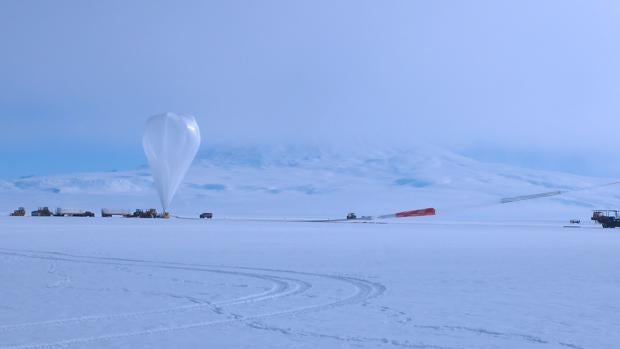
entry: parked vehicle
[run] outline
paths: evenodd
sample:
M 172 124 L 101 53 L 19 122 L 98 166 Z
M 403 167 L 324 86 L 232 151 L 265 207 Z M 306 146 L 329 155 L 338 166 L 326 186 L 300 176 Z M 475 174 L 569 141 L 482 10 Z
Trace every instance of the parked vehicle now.
M 202 219 L 211 219 L 213 218 L 213 214 L 209 212 L 207 212 L 200 214 L 199 218 L 200 217 Z
M 146 210 L 141 209 L 137 209 L 131 214 L 125 217 L 138 218 L 162 218 L 166 219 L 170 217 L 169 213 L 165 212 L 161 213 L 161 214 L 157 212 L 157 210 L 153 208 Z
M 18 209 L 13 211 L 10 215 L 11 216 L 24 216 L 26 215 L 26 211 L 24 207 L 19 207 Z
M 47 207 L 39 207 L 36 211 L 32 211 L 31 214 L 33 216 L 37 216 L 41 217 L 42 216 L 48 217 L 53 216 L 53 214 L 51 210 Z
M 616 210 L 595 210 L 591 219 L 592 220 L 597 222 L 602 225 L 603 228 L 613 228 L 620 227 L 620 211 Z

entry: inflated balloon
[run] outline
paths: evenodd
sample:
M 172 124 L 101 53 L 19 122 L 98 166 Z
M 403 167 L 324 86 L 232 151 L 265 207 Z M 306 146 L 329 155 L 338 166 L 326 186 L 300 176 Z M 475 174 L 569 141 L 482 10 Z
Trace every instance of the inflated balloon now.
M 153 116 L 147 120 L 143 138 L 143 146 L 164 211 L 167 212 L 173 197 L 179 187 L 199 148 L 201 140 L 200 131 L 194 116 L 178 115 L 171 113 L 166 113 Z

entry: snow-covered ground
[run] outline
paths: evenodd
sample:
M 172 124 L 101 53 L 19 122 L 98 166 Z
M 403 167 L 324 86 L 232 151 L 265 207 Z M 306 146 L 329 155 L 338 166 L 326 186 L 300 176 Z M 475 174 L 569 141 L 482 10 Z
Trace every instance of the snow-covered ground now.
M 0 348 L 42 348 L 53 347 L 84 348 L 350 348 L 615 348 L 620 341 L 620 233 L 587 225 L 581 228 L 563 228 L 561 222 L 530 224 L 427 222 L 409 221 L 385 224 L 240 222 L 218 221 L 5 217 L 0 219 Z
M 0 348 L 393 348 L 616 348 L 620 342 L 620 232 L 600 228 L 589 221 L 591 209 L 620 207 L 620 195 L 615 187 L 574 191 L 614 180 L 485 164 L 447 152 L 398 150 L 360 154 L 285 151 L 233 151 L 208 154 L 194 165 L 172 205 L 172 214 L 194 217 L 207 210 L 216 213 L 213 221 L 183 219 L 155 220 L 108 218 L 0 217 Z M 159 207 L 148 169 L 24 178 L 0 182 L 0 211 L 6 213 L 22 205 L 29 211 L 41 206 L 90 209 Z M 371 215 L 435 206 L 439 215 L 432 217 L 364 223 L 307 223 L 234 220 L 230 218 L 342 218 L 348 211 Z M 559 190 L 572 192 L 561 196 L 504 204 L 500 198 Z M 573 217 L 583 220 L 579 228 L 564 228 Z

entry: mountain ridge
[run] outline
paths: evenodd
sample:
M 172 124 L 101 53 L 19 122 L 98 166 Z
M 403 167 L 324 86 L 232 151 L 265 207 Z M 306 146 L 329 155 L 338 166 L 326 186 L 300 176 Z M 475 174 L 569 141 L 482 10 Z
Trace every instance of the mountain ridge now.
M 204 201 L 230 212 L 271 213 L 285 213 L 294 208 L 296 212 L 318 215 L 325 211 L 346 210 L 352 203 L 365 210 L 388 210 L 414 208 L 419 206 L 460 207 L 474 206 L 480 203 L 498 202 L 501 198 L 556 190 L 569 191 L 601 185 L 612 180 L 557 172 L 526 169 L 506 165 L 484 163 L 452 152 L 432 147 L 349 152 L 311 149 L 299 147 L 263 148 L 242 148 L 213 149 L 194 161 L 172 205 L 185 213 L 196 210 Z M 11 197 L 25 201 L 53 201 L 57 203 L 117 205 L 126 202 L 135 205 L 157 206 L 153 181 L 147 168 L 143 166 L 134 170 L 67 174 L 52 176 L 35 176 L 0 182 L 0 190 L 5 198 Z M 611 191 L 592 190 L 567 194 L 556 198 L 540 199 L 532 206 L 553 206 L 559 209 L 607 207 L 620 205 L 620 196 Z M 3 210 L 13 206 L 6 200 L 2 200 Z

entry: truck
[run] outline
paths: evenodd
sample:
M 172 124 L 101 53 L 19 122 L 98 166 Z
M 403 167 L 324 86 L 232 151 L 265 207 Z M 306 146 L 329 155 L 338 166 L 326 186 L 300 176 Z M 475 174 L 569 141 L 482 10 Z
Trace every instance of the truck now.
M 361 220 L 363 221 L 370 220 L 374 219 L 370 216 L 359 216 L 352 212 L 351 212 L 347 214 L 346 219 L 347 220 Z
M 26 211 L 24 207 L 19 207 L 18 209 L 13 211 L 10 215 L 11 216 L 24 216 L 26 215 Z
M 166 212 L 161 213 L 161 214 L 157 212 L 157 210 L 153 208 L 145 210 L 141 209 L 137 209 L 131 214 L 125 217 L 134 218 L 162 218 L 166 219 L 170 217 L 170 215 Z
M 620 227 L 620 210 L 594 210 L 591 220 L 595 221 L 602 225 L 603 228 L 613 228 Z
M 40 207 L 36 210 L 31 212 L 31 215 L 37 217 L 48 217 L 53 216 L 53 214 L 51 210 L 47 207 Z
M 140 209 L 136 209 L 132 214 L 127 217 L 134 218 L 155 218 L 157 213 L 155 209 L 150 209 L 146 210 Z

